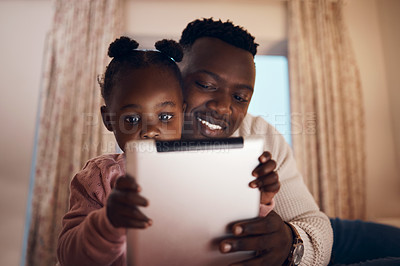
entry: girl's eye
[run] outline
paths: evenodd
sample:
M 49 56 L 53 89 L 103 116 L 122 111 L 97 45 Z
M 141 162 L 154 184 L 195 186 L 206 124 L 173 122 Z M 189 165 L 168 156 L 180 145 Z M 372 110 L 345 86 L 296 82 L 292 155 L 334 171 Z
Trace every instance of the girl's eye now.
M 137 125 L 140 121 L 141 119 L 139 115 L 128 115 L 130 116 L 126 116 L 124 119 L 125 122 L 133 125 Z
M 203 89 L 208 90 L 213 90 L 214 88 L 214 87 L 207 85 L 203 84 L 205 83 L 201 83 L 197 81 L 196 82 L 195 81 L 196 85 Z
M 172 119 L 173 117 L 173 115 L 171 114 L 163 113 L 159 115 L 159 120 L 163 122 L 166 122 Z
M 237 95 L 233 95 L 234 99 L 239 102 L 243 102 L 244 103 L 249 101 Z

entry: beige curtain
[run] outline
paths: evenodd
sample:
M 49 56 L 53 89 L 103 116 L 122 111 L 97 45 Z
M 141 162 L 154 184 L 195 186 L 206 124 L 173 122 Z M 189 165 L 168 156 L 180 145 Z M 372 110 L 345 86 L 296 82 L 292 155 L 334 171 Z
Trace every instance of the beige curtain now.
M 365 218 L 365 167 L 363 110 L 361 88 L 359 74 L 343 17 L 343 2 L 328 0 L 288 0 L 289 18 L 289 66 L 291 95 L 293 146 L 298 165 L 311 192 L 323 211 L 332 217 L 351 218 Z
M 53 2 L 55 12 L 52 26 L 47 39 L 42 80 L 41 108 L 35 177 L 26 261 L 26 265 L 56 265 L 56 255 L 57 239 L 62 225 L 61 220 L 68 208 L 70 180 L 89 158 L 105 153 L 115 152 L 115 142 L 113 138 L 103 127 L 99 113 L 101 102 L 100 90 L 97 81 L 97 76 L 103 73 L 108 60 L 107 51 L 108 45 L 121 33 L 123 0 L 58 0 Z

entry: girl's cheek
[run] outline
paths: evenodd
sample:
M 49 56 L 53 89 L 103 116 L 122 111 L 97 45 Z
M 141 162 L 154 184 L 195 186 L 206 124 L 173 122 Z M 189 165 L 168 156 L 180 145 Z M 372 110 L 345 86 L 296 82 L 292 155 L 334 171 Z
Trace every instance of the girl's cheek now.
M 128 135 L 132 135 L 136 134 L 140 131 L 140 127 L 137 125 L 132 125 L 125 123 L 121 124 L 120 125 L 120 129 L 123 134 Z

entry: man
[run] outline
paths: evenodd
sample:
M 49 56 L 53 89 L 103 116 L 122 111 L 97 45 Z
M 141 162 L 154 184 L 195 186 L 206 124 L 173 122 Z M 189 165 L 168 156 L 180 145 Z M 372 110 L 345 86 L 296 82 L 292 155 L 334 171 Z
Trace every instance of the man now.
M 290 148 L 283 138 L 274 128 L 261 118 L 252 117 L 247 111 L 253 92 L 255 80 L 255 71 L 254 58 L 257 46 L 252 36 L 245 30 L 228 22 L 215 21 L 209 19 L 191 21 L 183 32 L 180 42 L 184 49 L 184 58 L 180 64 L 184 85 L 184 97 L 187 105 L 183 137 L 189 138 L 217 138 L 261 134 L 265 136 L 265 152 L 260 158 L 261 167 L 257 167 L 253 174 L 256 178 L 252 186 L 260 188 L 263 196 L 274 191 L 268 188 L 271 180 L 277 180 L 279 174 L 281 187 L 275 198 L 275 210 L 264 217 L 234 223 L 232 227 L 233 235 L 220 243 L 220 250 L 225 253 L 248 250 L 257 251 L 253 258 L 238 263 L 242 265 L 296 265 L 300 263 L 307 265 L 328 265 L 332 246 L 332 229 L 328 218 L 319 209 L 305 185 L 297 168 Z M 304 255 L 301 254 L 301 240 L 304 245 Z

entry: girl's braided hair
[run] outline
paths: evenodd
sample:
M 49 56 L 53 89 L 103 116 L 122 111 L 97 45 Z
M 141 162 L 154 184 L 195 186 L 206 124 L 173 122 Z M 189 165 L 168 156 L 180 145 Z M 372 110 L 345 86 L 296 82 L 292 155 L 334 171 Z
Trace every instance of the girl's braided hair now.
M 108 102 L 113 88 L 121 77 L 123 75 L 129 70 L 142 68 L 152 66 L 157 66 L 165 68 L 166 71 L 171 71 L 176 77 L 181 85 L 182 87 L 182 80 L 180 71 L 176 63 L 181 61 L 183 56 L 183 49 L 176 41 L 164 39 L 155 43 L 155 48 L 158 50 L 139 50 L 137 49 L 139 45 L 136 41 L 125 36 L 122 36 L 110 44 L 108 51 L 108 56 L 112 58 L 112 59 L 106 69 L 103 79 L 99 81 L 102 96 L 107 104 Z

